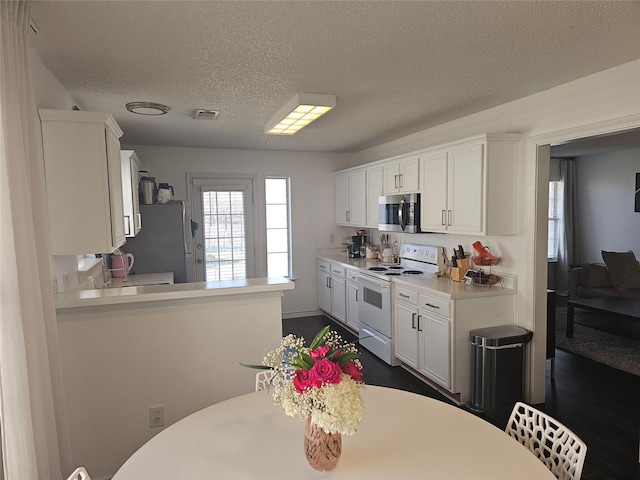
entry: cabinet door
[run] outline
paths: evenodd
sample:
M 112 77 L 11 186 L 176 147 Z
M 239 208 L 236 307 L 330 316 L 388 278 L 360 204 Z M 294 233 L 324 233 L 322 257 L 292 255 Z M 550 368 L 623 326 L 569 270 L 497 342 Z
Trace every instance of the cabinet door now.
M 139 194 L 138 171 L 141 170 L 141 165 L 134 151 L 129 150 L 121 151 L 122 184 L 123 188 L 124 224 L 126 237 L 133 237 L 137 235 L 141 228 L 141 218 L 139 210 Z
M 336 223 L 340 225 L 349 225 L 349 176 L 348 172 L 336 174 Z
M 110 207 L 112 246 L 118 247 L 124 244 L 126 239 L 125 234 L 124 218 L 123 195 L 122 174 L 120 148 L 120 140 L 107 129 L 105 133 L 107 138 L 108 175 Z
M 337 319 L 343 322 L 346 322 L 346 283 L 344 278 L 332 277 L 331 279 L 332 315 Z
M 332 307 L 331 295 L 330 280 L 331 282 L 330 275 L 326 272 L 319 270 L 318 275 L 318 296 L 319 308 L 327 313 L 331 313 Z
M 420 315 L 420 322 L 421 335 L 420 346 L 420 371 L 447 389 L 451 388 L 451 322 L 447 319 L 432 315 Z
M 350 213 L 349 218 L 349 224 L 362 227 L 366 225 L 366 187 L 366 173 L 365 169 L 360 171 L 352 172 L 349 175 L 349 209 Z
M 379 210 L 378 203 L 379 197 L 383 195 L 383 169 L 381 165 L 367 169 L 366 175 L 366 183 L 367 219 L 366 226 L 372 228 L 378 228 L 379 222 Z
M 419 157 L 413 157 L 411 158 L 403 159 L 400 163 L 400 192 L 418 192 L 420 184 L 419 171 Z
M 448 166 L 448 207 L 451 212 L 451 220 L 448 230 L 454 233 L 483 233 L 484 191 L 484 143 L 452 149 L 449 153 Z
M 414 306 L 397 302 L 394 309 L 395 313 L 395 331 L 396 357 L 408 365 L 414 368 L 418 369 L 418 333 L 417 324 L 418 320 L 417 315 L 418 309 Z
M 435 232 L 446 231 L 448 218 L 447 197 L 447 152 L 438 152 L 421 158 L 420 172 L 422 189 L 421 200 L 421 227 L 422 231 Z
M 398 161 L 383 165 L 383 188 L 384 194 L 392 194 L 400 192 L 400 165 Z
M 357 331 L 359 330 L 358 309 L 358 287 L 357 283 L 347 282 L 346 287 L 347 306 L 346 315 L 346 321 L 348 325 Z

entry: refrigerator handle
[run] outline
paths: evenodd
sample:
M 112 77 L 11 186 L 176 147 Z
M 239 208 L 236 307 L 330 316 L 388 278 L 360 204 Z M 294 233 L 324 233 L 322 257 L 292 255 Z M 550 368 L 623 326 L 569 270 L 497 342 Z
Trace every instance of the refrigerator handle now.
M 186 208 L 184 202 L 181 202 L 182 208 L 182 218 L 183 232 L 184 250 L 185 254 L 190 254 L 189 242 L 187 236 Z

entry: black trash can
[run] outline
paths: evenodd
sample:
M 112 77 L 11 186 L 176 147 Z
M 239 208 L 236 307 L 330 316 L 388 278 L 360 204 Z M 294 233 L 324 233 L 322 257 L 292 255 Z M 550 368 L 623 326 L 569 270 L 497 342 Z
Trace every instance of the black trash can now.
M 471 395 L 467 407 L 472 410 L 479 413 L 506 407 L 512 408 L 514 403 L 523 399 L 524 379 L 525 346 L 532 337 L 532 332 L 518 326 L 499 326 L 479 329 L 470 331 L 471 350 Z

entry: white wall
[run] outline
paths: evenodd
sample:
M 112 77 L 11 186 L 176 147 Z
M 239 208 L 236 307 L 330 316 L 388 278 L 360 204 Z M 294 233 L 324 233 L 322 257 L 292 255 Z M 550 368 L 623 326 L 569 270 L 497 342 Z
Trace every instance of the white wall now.
M 544 402 L 545 371 L 546 299 L 547 271 L 546 247 L 548 199 L 543 198 L 548 191 L 549 169 L 549 152 L 538 161 L 537 143 L 542 144 L 553 141 L 570 140 L 589 134 L 609 133 L 610 125 L 626 124 L 626 128 L 640 125 L 640 61 L 634 61 L 522 99 L 441 125 L 358 153 L 358 165 L 485 132 L 519 132 L 523 134 L 519 149 L 517 185 L 519 196 L 516 207 L 518 215 L 517 234 L 512 236 L 482 238 L 482 242 L 503 258 L 499 268 L 518 277 L 518 287 L 515 323 L 534 331 L 534 337 L 530 351 L 533 356 L 527 373 L 530 401 Z M 420 235 L 420 242 L 449 246 L 461 243 L 466 249 L 478 238 L 458 235 L 428 235 Z
M 630 250 L 634 251 L 636 258 L 640 259 L 640 213 L 634 211 L 635 174 L 640 172 L 640 148 L 636 148 L 609 153 L 600 153 L 576 158 L 578 217 L 578 224 L 580 232 L 581 259 L 583 263 L 591 262 L 602 263 L 601 250 L 622 252 Z
M 135 150 L 146 170 L 156 177 L 156 182 L 165 182 L 173 185 L 176 199 L 187 200 L 187 189 L 186 172 L 202 173 L 211 172 L 222 174 L 257 174 L 259 184 L 263 186 L 265 176 L 287 176 L 291 178 L 292 245 L 293 258 L 293 271 L 296 282 L 295 290 L 287 291 L 283 299 L 283 311 L 286 317 L 299 316 L 319 312 L 317 298 L 317 251 L 331 248 L 338 248 L 344 231 L 335 225 L 335 184 L 333 172 L 340 169 L 353 155 L 343 154 L 192 148 L 134 146 L 125 147 Z M 256 208 L 264 216 L 264 197 L 259 189 L 256 196 Z M 258 252 L 264 251 L 264 233 L 257 231 Z M 266 256 L 262 252 L 256 260 L 261 263 L 263 277 L 266 269 Z M 335 243 L 330 244 L 330 237 L 333 233 Z

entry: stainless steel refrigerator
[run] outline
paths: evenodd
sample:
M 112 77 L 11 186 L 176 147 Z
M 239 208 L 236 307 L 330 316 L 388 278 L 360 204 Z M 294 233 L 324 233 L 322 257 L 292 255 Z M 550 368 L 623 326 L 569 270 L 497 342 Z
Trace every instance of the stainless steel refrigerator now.
M 166 204 L 140 205 L 142 227 L 137 236 L 128 239 L 120 250 L 134 254 L 134 263 L 131 274 L 139 274 L 169 272 L 174 272 L 174 283 L 194 282 L 194 268 L 192 252 L 191 230 L 190 223 L 187 218 L 186 207 L 184 201 L 171 201 Z

